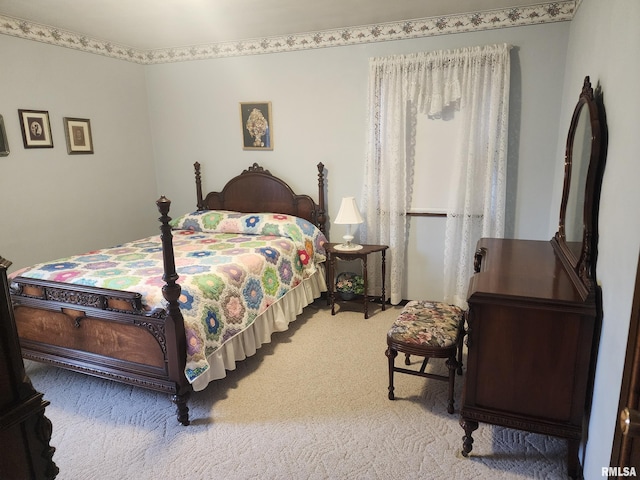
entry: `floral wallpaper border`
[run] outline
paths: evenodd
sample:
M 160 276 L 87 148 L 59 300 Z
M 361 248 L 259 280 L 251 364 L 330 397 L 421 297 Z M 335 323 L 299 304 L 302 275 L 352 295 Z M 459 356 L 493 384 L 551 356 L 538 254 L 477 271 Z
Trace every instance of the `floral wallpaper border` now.
M 564 21 L 570 21 L 582 0 L 570 0 L 542 3 L 537 5 L 456 15 L 409 20 L 405 21 L 314 32 L 184 47 L 177 47 L 147 51 L 103 41 L 57 28 L 0 15 L 0 34 L 14 36 L 142 64 L 155 64 L 282 52 L 415 38 Z

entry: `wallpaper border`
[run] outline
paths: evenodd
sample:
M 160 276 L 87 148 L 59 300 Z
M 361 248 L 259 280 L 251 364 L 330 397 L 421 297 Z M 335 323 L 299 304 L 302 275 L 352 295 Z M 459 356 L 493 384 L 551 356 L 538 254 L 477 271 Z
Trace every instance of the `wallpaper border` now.
M 581 0 L 569 0 L 543 3 L 537 5 L 438 17 L 427 18 L 290 35 L 241 40 L 228 42 L 153 50 L 141 50 L 96 39 L 83 35 L 48 26 L 0 15 L 0 34 L 27 39 L 142 64 L 156 64 L 284 52 L 416 38 L 565 21 L 571 21 Z

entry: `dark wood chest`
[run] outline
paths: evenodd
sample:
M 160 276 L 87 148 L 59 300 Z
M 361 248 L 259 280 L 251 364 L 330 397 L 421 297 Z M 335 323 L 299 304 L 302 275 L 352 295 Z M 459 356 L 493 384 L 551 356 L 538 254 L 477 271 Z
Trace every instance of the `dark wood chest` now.
M 554 250 L 551 242 L 501 239 L 480 239 L 475 264 L 476 272 L 469 283 L 468 356 L 463 403 L 461 410 L 461 422 L 468 436 L 482 422 L 566 438 L 569 442 L 569 473 L 577 476 L 579 444 L 582 438 L 584 414 L 588 394 L 596 316 L 596 306 L 593 297 L 583 298 Z
M 10 299 L 6 271 L 11 262 L 0 257 L 0 470 L 2 478 L 11 479 L 54 479 L 58 473 L 58 468 L 52 459 L 55 449 L 49 445 L 52 431 L 52 424 L 44 415 L 45 408 L 49 403 L 43 399 L 43 395 L 35 390 L 25 372 Z

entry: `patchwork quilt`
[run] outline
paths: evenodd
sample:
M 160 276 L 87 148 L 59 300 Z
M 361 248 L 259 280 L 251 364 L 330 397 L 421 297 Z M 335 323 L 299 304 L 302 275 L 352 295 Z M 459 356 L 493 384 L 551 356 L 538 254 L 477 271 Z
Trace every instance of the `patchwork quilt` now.
M 317 271 L 317 264 L 326 260 L 324 246 L 327 241 L 321 231 L 308 221 L 294 216 L 278 214 L 246 214 L 224 211 L 200 211 L 185 215 L 172 221 L 175 262 L 181 288 L 180 307 L 184 317 L 187 340 L 187 362 L 185 374 L 190 383 L 210 368 L 206 359 L 226 342 L 246 329 L 275 302 Z M 162 244 L 159 235 L 113 247 L 38 265 L 13 273 L 25 277 L 136 292 L 141 293 L 145 309 L 165 308 L 166 304 L 161 291 L 163 280 Z

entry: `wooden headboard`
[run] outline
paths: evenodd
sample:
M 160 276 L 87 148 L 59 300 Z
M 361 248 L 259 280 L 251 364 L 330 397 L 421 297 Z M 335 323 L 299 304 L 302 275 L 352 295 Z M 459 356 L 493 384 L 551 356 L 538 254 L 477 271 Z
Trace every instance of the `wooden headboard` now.
M 289 214 L 305 219 L 313 223 L 324 233 L 326 220 L 324 200 L 324 166 L 321 162 L 317 165 L 318 173 L 318 201 L 317 205 L 310 195 L 299 195 L 293 192 L 289 185 L 255 163 L 239 175 L 229 180 L 221 192 L 209 192 L 203 197 L 201 178 L 200 163 L 194 163 L 197 195 L 197 210 L 227 210 L 248 213 L 256 213 L 263 212 Z

